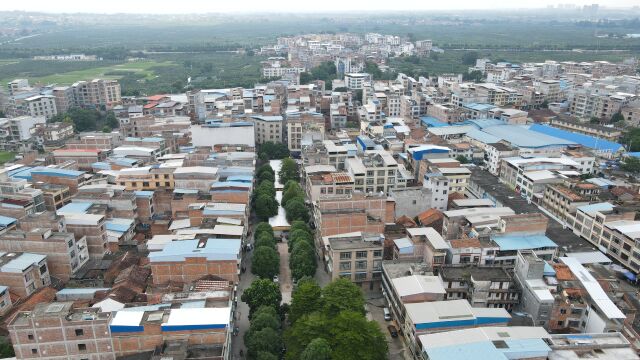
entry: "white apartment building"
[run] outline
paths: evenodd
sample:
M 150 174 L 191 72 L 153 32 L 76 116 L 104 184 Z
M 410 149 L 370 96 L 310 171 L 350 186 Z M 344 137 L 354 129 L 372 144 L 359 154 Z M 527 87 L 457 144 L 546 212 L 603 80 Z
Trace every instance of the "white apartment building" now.
M 303 147 L 311 145 L 316 141 L 320 141 L 324 140 L 325 128 L 325 124 L 323 115 L 319 113 L 309 112 L 297 113 L 288 113 L 286 122 L 287 134 L 287 144 L 290 151 L 294 152 L 298 152 L 302 151 Z
M 344 80 L 347 88 L 351 90 L 360 90 L 364 88 L 364 84 L 371 81 L 371 75 L 366 73 L 345 73 Z
M 55 97 L 50 95 L 38 95 L 25 99 L 25 102 L 28 107 L 29 115 L 33 117 L 37 117 L 44 116 L 47 120 L 58 114 L 56 104 Z
M 358 157 L 346 159 L 345 168 L 354 180 L 354 189 L 367 193 L 380 192 L 387 193 L 389 189 L 397 187 L 403 187 L 407 184 L 398 181 L 399 172 L 398 171 L 398 164 L 391 154 L 384 150 L 369 150 Z

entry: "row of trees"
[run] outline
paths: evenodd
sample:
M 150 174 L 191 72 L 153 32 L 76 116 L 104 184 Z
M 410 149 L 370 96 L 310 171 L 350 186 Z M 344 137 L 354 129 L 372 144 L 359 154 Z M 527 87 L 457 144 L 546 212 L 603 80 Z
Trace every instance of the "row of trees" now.
M 250 327 L 244 336 L 248 359 L 263 360 L 278 360 L 282 351 L 282 318 L 280 304 L 282 299 L 280 290 L 278 284 L 268 279 L 256 279 L 252 283 L 244 292 L 241 297 L 242 301 L 248 304 L 250 311 L 249 317 L 250 321 Z
M 279 159 L 288 158 L 290 154 L 289 150 L 286 145 L 287 144 L 270 142 L 266 142 L 260 145 L 258 156 L 262 161 L 266 161 L 275 159 Z
M 288 222 L 301 221 L 306 224 L 309 220 L 309 213 L 308 209 L 305 205 L 305 194 L 297 181 L 289 180 L 284 186 L 281 204 L 285 210 Z
M 256 227 L 254 236 L 255 240 L 254 244 L 255 248 L 252 258 L 252 273 L 262 278 L 271 280 L 276 275 L 279 273 L 280 256 L 276 248 L 276 242 L 272 228 L 267 222 L 261 222 Z
M 256 174 L 258 181 L 258 185 L 254 193 L 254 202 L 257 216 L 260 220 L 265 221 L 271 217 L 277 215 L 279 205 L 276 199 L 276 192 L 274 184 L 275 179 L 275 175 L 274 171 L 268 163 L 259 168 Z
M 315 274 L 317 266 L 314 248 L 314 239 L 312 231 L 306 223 L 301 221 L 294 221 L 291 226 L 288 241 L 288 249 L 290 254 L 289 261 L 289 265 L 293 279 L 298 280 L 304 277 L 313 277 Z
M 387 343 L 377 323 L 366 320 L 364 307 L 365 303 L 361 290 L 347 279 L 339 279 L 329 284 L 323 290 L 313 279 L 305 277 L 298 282 L 298 287 L 294 290 L 288 318 L 290 325 L 285 332 L 284 337 L 287 348 L 286 359 L 319 360 L 340 360 L 353 359 L 355 354 L 362 359 L 381 360 L 387 358 Z

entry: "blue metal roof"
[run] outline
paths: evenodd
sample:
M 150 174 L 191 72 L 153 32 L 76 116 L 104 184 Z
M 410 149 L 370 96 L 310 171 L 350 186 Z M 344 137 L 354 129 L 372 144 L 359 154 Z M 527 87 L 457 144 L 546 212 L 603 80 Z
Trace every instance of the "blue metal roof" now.
M 529 358 L 546 358 L 551 350 L 543 339 L 508 339 L 504 340 L 507 346 L 503 348 L 499 348 L 491 341 L 482 341 L 471 343 L 437 347 L 429 347 L 424 350 L 430 360 L 460 360 L 475 359 L 498 360 Z
M 487 144 L 496 143 L 503 139 L 500 139 L 502 138 L 490 134 L 478 129 L 473 129 L 466 133 L 466 136 L 477 141 Z
M 463 107 L 466 108 L 477 111 L 487 111 L 497 107 L 496 106 L 491 104 L 481 103 L 471 103 L 467 104 L 463 104 Z
M 431 117 L 428 116 L 424 117 L 420 117 L 421 122 L 424 126 L 429 127 L 437 127 L 448 126 L 448 123 L 444 122 L 441 121 L 434 117 Z
M 91 207 L 93 203 L 89 202 L 72 202 L 68 204 L 59 209 L 58 210 L 59 213 L 86 213 L 87 210 Z
M 231 182 L 235 182 L 252 183 L 253 181 L 253 176 L 247 175 L 233 175 L 228 177 L 227 176 L 227 181 Z
M 456 123 L 453 125 L 472 125 L 479 129 L 483 129 L 488 127 L 504 125 L 508 125 L 505 121 L 497 119 L 470 119 L 462 122 Z
M 589 148 L 615 153 L 621 149 L 623 145 L 613 142 L 586 135 L 576 133 L 552 127 L 552 126 L 540 124 L 532 124 L 529 129 L 536 132 L 573 142 Z
M 39 174 L 49 176 L 57 176 L 64 177 L 75 178 L 84 174 L 84 171 L 80 171 L 65 169 L 61 169 L 45 167 L 37 167 L 31 170 L 31 174 Z
M 122 233 L 126 232 L 130 229 L 133 224 L 134 221 L 129 219 L 116 218 L 114 219 L 110 219 L 105 222 L 105 226 L 106 230 L 108 230 L 118 232 L 122 232 Z
M 111 169 L 111 165 L 107 163 L 103 162 L 96 162 L 91 164 L 92 168 L 96 169 L 105 170 L 109 170 Z
M 153 197 L 154 192 L 152 191 L 134 191 L 135 195 L 139 197 Z
M 543 272 L 543 275 L 546 276 L 555 276 L 556 274 L 556 272 L 552 266 L 545 261 Z
M 447 153 L 451 150 L 443 146 L 431 145 L 423 145 L 417 147 L 411 148 L 408 150 L 412 155 L 413 158 L 418 161 L 422 160 L 426 154 L 439 153 Z
M 610 203 L 606 202 L 602 202 L 600 203 L 596 203 L 577 207 L 577 209 L 587 213 L 606 211 L 611 211 L 614 209 L 614 205 Z
M 5 228 L 13 224 L 18 220 L 12 217 L 0 216 L 0 226 L 1 228 Z
M 160 251 L 150 253 L 149 258 L 151 262 L 177 261 L 183 261 L 188 257 L 204 257 L 210 260 L 234 260 L 238 258 L 241 243 L 241 239 L 225 239 L 209 238 L 206 242 L 203 247 L 198 247 L 200 240 L 187 240 L 171 241 Z
M 550 247 L 557 247 L 557 244 L 555 243 L 545 235 L 541 234 L 528 235 L 524 234 L 508 234 L 510 235 L 492 236 L 492 240 L 497 243 L 501 251 L 518 250 L 526 250 Z
M 638 158 L 640 158 L 640 152 L 628 152 L 627 155 L 630 156 Z
M 31 181 L 32 179 L 31 175 L 32 167 L 20 167 L 20 168 L 13 170 L 9 171 L 8 173 L 9 177 L 17 179 L 22 179 L 26 180 Z
M 530 130 L 525 127 L 516 125 L 504 125 L 500 126 L 489 126 L 481 130 L 494 136 L 505 140 L 516 146 L 526 148 L 540 148 L 554 146 L 558 146 L 575 145 L 575 142 L 565 139 L 556 137 L 539 132 Z
M 217 182 L 214 182 L 211 186 L 212 189 L 230 187 L 235 187 L 250 188 L 251 184 L 249 183 L 237 181 L 221 181 Z

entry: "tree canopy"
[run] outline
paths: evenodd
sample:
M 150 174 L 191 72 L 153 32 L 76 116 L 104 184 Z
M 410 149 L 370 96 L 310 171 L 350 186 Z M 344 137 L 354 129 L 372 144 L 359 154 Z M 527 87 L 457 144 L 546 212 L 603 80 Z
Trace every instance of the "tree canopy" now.
M 311 279 L 299 280 L 296 288 L 292 294 L 292 300 L 289 313 L 289 321 L 292 323 L 306 314 L 307 314 L 322 310 L 322 300 L 321 298 L 322 290 L 315 280 Z
M 262 278 L 271 279 L 277 274 L 279 273 L 279 269 L 280 259 L 279 254 L 273 247 L 263 246 L 259 246 L 254 251 L 252 258 L 252 267 L 251 269 L 252 273 Z
M 330 345 L 328 341 L 322 338 L 316 338 L 309 343 L 301 355 L 301 360 L 331 360 L 331 349 Z
M 279 173 L 280 181 L 283 185 L 292 180 L 296 182 L 300 181 L 300 176 L 296 162 L 291 158 L 286 158 L 282 160 L 281 167 Z
M 354 284 L 350 280 L 340 278 L 330 283 L 322 290 L 323 302 L 323 311 L 330 316 L 334 316 L 343 311 L 350 311 L 359 313 L 363 315 L 365 312 L 364 307 L 365 303 L 361 289 Z
M 274 283 L 271 279 L 255 279 L 252 283 L 242 294 L 241 299 L 243 302 L 247 303 L 250 309 L 250 317 L 252 317 L 254 311 L 255 311 L 262 306 L 269 306 L 275 309 L 279 308 L 282 298 L 282 296 L 278 284 Z
M 286 145 L 282 143 L 276 143 L 268 141 L 264 143 L 259 146 L 259 151 L 258 155 L 260 159 L 266 161 L 266 160 L 281 159 L 289 157 L 290 153 Z
M 255 204 L 255 208 L 256 214 L 261 220 L 266 220 L 271 217 L 277 215 L 278 209 L 278 205 L 277 200 L 273 197 L 265 193 L 260 193 L 262 194 L 258 194 Z
M 640 173 L 640 159 L 632 156 L 628 156 L 628 157 L 624 159 L 623 163 L 621 165 L 621 169 L 635 174 Z
M 309 212 L 307 208 L 300 198 L 294 198 L 296 199 L 289 200 L 284 207 L 286 211 L 286 216 L 288 221 L 293 221 L 298 220 L 306 222 L 310 221 L 309 220 Z

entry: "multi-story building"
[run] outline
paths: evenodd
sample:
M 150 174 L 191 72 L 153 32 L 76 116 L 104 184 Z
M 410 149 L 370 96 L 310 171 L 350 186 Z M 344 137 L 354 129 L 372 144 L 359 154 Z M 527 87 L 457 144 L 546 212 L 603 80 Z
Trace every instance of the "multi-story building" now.
M 9 291 L 22 298 L 26 298 L 38 289 L 51 285 L 51 280 L 49 270 L 47 264 L 47 259 L 46 255 L 30 253 L 14 252 L 5 253 L 3 251 L 0 255 L 0 283 L 9 287 Z
M 52 152 L 56 164 L 62 164 L 68 161 L 75 161 L 78 169 L 85 170 L 91 170 L 93 163 L 105 161 L 109 152 L 98 149 L 78 149 L 64 148 L 62 149 L 57 149 Z
M 398 163 L 389 152 L 382 150 L 368 150 L 358 157 L 350 158 L 346 160 L 345 170 L 353 177 L 355 190 L 361 191 L 366 193 L 381 192 L 386 194 L 390 188 L 403 187 L 407 184 L 399 181 Z
M 28 79 L 15 79 L 15 80 L 8 82 L 7 85 L 8 95 L 12 96 L 17 92 L 23 89 L 29 88 L 29 84 Z
M 323 141 L 325 134 L 325 122 L 324 117 L 321 113 L 311 112 L 297 112 L 295 113 L 287 113 L 286 118 L 287 144 L 290 151 L 295 154 L 299 154 L 303 149 L 317 141 Z
M 190 129 L 192 138 L 192 142 L 194 146 L 213 147 L 217 145 L 244 145 L 254 147 L 256 143 L 255 138 L 254 122 L 248 121 L 235 121 L 231 122 L 214 121 L 201 125 L 191 125 Z
M 533 321 L 535 326 L 542 326 L 549 329 L 553 314 L 554 303 L 556 300 L 550 289 L 556 290 L 552 285 L 548 285 L 543 279 L 545 271 L 546 262 L 538 257 L 533 251 L 519 251 L 514 270 L 515 278 L 520 289 L 522 289 L 522 297 L 519 308 L 523 311 L 530 315 Z
M 325 167 L 329 165 L 321 165 L 317 166 L 309 166 L 305 168 L 306 179 L 305 180 L 305 188 L 308 198 L 312 203 L 322 198 L 329 198 L 335 195 L 341 196 L 351 194 L 354 190 L 354 179 L 350 174 L 342 172 L 336 172 L 334 167 L 331 171 L 318 170 L 312 169 L 315 167 Z
M 510 310 L 520 302 L 520 290 L 515 286 L 515 282 L 509 273 L 502 267 L 467 265 L 458 266 L 448 265 L 444 265 L 438 269 L 438 274 L 446 291 L 445 300 L 460 299 L 464 299 L 468 300 L 472 307 L 503 308 Z
M 58 113 L 56 106 L 55 97 L 51 95 L 38 95 L 25 99 L 25 104 L 28 108 L 29 115 L 33 117 L 38 117 L 42 116 L 46 118 L 46 119 L 50 119 Z
M 96 107 L 103 106 L 109 109 L 121 102 L 121 87 L 117 80 L 96 79 L 89 81 L 82 81 L 74 83 L 71 87 L 73 88 L 73 100 L 74 106 L 81 107 Z
M 365 83 L 371 82 L 371 75 L 366 73 L 347 73 L 344 75 L 344 79 L 346 87 L 351 90 L 363 90 Z
M 589 205 L 578 207 L 574 219 L 569 219 L 568 222 L 573 229 L 575 234 L 580 236 L 601 249 L 606 249 L 607 255 L 613 258 L 636 273 L 640 271 L 640 249 L 637 242 L 640 238 L 640 221 L 635 221 L 636 211 L 625 211 L 609 203 L 598 203 Z
M 325 165 L 333 166 L 333 168 L 339 171 L 343 171 L 345 168 L 345 163 L 348 157 L 352 157 L 355 156 L 355 151 L 350 152 L 345 145 L 337 144 L 331 140 L 326 140 L 319 142 L 314 142 L 312 145 L 305 148 L 302 153 L 302 158 L 304 166 Z
M 592 124 L 588 122 L 583 122 L 565 119 L 555 118 L 551 120 L 551 126 L 574 132 L 592 136 L 616 142 L 622 134 L 621 130 L 617 128 Z
M 384 238 L 379 234 L 370 234 L 359 232 L 339 234 L 323 237 L 322 241 L 324 245 L 323 253 L 326 254 L 326 267 L 331 276 L 332 280 L 340 278 L 348 279 L 363 287 L 368 286 L 370 290 L 381 280 L 382 266 L 383 246 Z
M 39 304 L 31 311 L 18 313 L 7 326 L 17 359 L 45 358 L 55 360 L 71 359 L 75 360 L 86 359 L 93 359 L 116 360 L 116 355 L 113 346 L 109 324 L 112 320 L 112 314 L 108 312 L 101 312 L 99 308 L 93 308 L 73 309 L 73 302 L 61 302 Z
M 256 144 L 262 144 L 266 142 L 280 143 L 284 142 L 283 133 L 284 128 L 283 123 L 283 117 L 280 115 L 273 115 L 269 116 L 265 115 L 256 115 L 251 117 L 254 124 Z
M 208 238 L 210 239 L 181 240 L 171 241 L 160 251 L 150 252 L 149 258 L 154 284 L 165 284 L 169 282 L 190 283 L 200 278 L 205 274 L 215 275 L 229 281 L 237 282 L 239 277 L 241 257 L 240 251 L 241 239 L 226 239 Z
M 68 110 L 76 105 L 74 101 L 74 89 L 69 86 L 62 86 L 60 87 L 54 87 L 52 90 L 52 94 L 55 100 L 56 110 L 61 113 L 67 112 Z
M 102 206 L 94 207 L 92 203 L 79 203 L 71 203 L 57 210 L 57 214 L 64 216 L 66 223 L 68 232 L 73 233 L 77 242 L 85 238 L 90 258 L 97 259 L 101 259 L 107 251 L 107 235 L 105 226 L 106 216 L 104 215 L 105 207 Z
M 85 171 L 83 171 L 46 167 L 38 167 L 31 169 L 32 182 L 41 182 L 47 184 L 54 184 L 68 187 L 70 195 L 75 195 L 78 191 L 79 187 L 85 184 L 87 179 Z
M 76 240 L 73 234 L 63 231 L 67 229 L 53 231 L 48 228 L 34 228 L 35 224 L 42 223 L 41 221 L 33 220 L 29 229 L 18 231 L 10 231 L 0 236 L 0 251 L 11 252 L 26 252 L 46 255 L 49 271 L 52 276 L 63 281 L 68 281 L 89 259 L 87 246 L 85 237 L 81 237 Z M 35 216 L 34 219 L 45 216 L 56 216 L 47 212 Z M 20 225 L 24 228 L 24 223 Z

